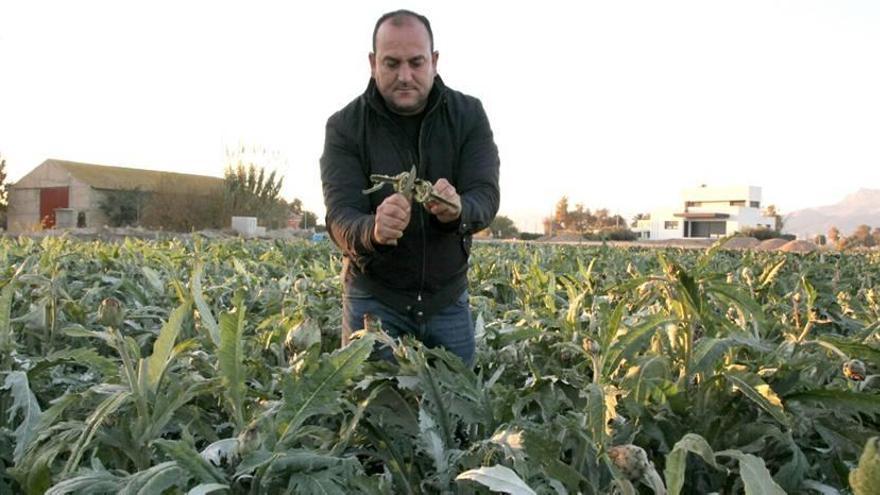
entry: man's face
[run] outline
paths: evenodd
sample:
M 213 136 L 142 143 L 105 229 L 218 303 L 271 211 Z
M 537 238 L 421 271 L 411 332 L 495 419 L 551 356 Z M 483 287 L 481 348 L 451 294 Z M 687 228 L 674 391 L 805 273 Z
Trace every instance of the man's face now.
M 416 115 L 424 109 L 433 84 L 438 56 L 437 52 L 431 52 L 431 42 L 426 28 L 416 19 L 406 18 L 401 26 L 395 26 L 391 20 L 385 21 L 376 32 L 376 52 L 369 55 L 372 75 L 375 80 L 379 91 L 391 111 L 401 115 Z

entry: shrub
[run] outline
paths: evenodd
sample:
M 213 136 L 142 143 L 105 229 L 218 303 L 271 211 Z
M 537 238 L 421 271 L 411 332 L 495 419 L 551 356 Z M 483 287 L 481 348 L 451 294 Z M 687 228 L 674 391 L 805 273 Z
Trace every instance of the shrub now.
M 544 235 L 538 233 L 520 232 L 517 238 L 521 240 L 529 241 L 538 239 Z
M 740 232 L 742 235 L 755 238 L 761 241 L 770 239 L 779 238 L 790 240 L 794 240 L 796 236 L 789 234 L 782 234 L 780 231 L 763 227 L 759 227 L 757 228 L 743 228 Z

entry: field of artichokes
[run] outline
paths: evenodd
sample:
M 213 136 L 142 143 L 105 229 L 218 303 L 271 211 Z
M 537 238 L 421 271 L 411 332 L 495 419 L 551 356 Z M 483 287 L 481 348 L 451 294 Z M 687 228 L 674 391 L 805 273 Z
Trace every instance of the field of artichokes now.
M 422 493 L 604 494 L 665 493 L 675 494 L 880 493 L 880 440 L 868 440 L 880 432 L 880 253 L 795 255 L 786 253 L 667 250 L 513 244 L 477 244 L 472 257 L 470 295 L 476 321 L 478 354 L 473 370 L 442 350 L 423 348 L 417 341 L 390 342 L 380 331 L 359 332 L 348 346 L 340 348 L 340 257 L 329 243 L 230 240 L 87 242 L 63 238 L 0 240 L 0 493 L 79 493 L 196 494 L 219 493 L 413 494 Z M 368 360 L 372 347 L 393 344 L 397 364 Z

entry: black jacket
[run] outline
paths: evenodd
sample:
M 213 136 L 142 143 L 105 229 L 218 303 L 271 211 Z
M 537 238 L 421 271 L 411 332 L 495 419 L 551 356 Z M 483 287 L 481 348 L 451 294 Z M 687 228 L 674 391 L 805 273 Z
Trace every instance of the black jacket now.
M 343 282 L 365 290 L 390 307 L 418 318 L 427 317 L 451 303 L 467 286 L 467 266 L 472 233 L 489 226 L 497 211 L 499 203 L 499 157 L 488 120 L 479 100 L 446 87 L 437 75 L 430 94 L 419 136 L 419 150 L 415 150 L 402 127 L 391 117 L 372 78 L 364 93 L 331 117 L 327 121 L 324 151 L 320 161 L 327 227 L 331 237 L 344 254 Z M 397 246 L 374 245 L 371 239 L 377 206 L 393 192 L 391 184 L 367 196 L 360 192 L 371 186 L 369 175 L 374 173 L 393 175 L 410 170 L 415 163 L 419 178 L 433 182 L 446 177 L 461 197 L 461 215 L 459 221 L 444 225 L 417 203 L 413 204 L 410 222 Z

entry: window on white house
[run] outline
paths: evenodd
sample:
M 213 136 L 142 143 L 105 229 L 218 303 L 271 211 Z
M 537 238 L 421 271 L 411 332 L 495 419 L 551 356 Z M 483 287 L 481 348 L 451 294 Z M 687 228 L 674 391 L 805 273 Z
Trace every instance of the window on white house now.
M 679 225 L 679 221 L 665 221 L 664 224 L 664 229 L 668 230 L 677 229 L 678 229 Z
M 759 208 L 760 206 L 760 202 L 758 201 L 751 201 L 750 204 L 751 207 L 755 208 Z

